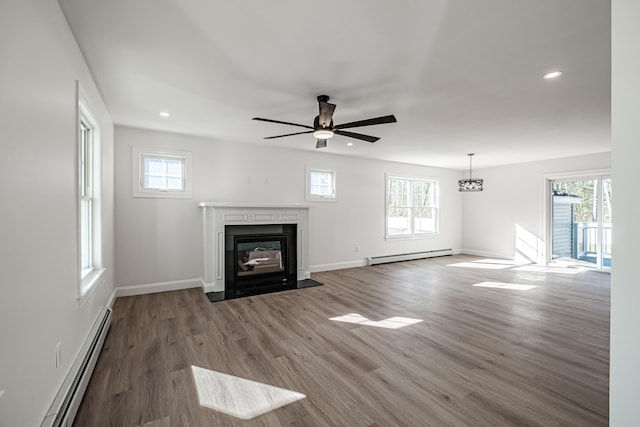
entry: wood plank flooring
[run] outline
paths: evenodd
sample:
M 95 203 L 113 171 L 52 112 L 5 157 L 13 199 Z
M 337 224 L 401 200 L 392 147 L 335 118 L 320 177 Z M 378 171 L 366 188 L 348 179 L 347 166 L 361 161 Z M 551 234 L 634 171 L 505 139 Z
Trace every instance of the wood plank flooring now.
M 520 268 L 505 262 L 461 255 L 312 274 L 323 286 L 213 303 L 198 289 L 121 298 L 115 301 L 112 325 L 74 426 L 158 427 L 193 426 L 576 426 L 604 426 L 608 424 L 608 398 L 610 275 L 566 268 L 555 271 L 533 267 Z M 191 365 L 303 393 L 308 397 L 247 421 L 199 406 Z M 328 320 L 353 313 L 376 322 L 396 316 L 423 320 L 397 330 Z M 535 285 L 531 290 L 508 289 L 506 284 Z M 497 288 L 472 286 L 484 282 L 492 282 Z

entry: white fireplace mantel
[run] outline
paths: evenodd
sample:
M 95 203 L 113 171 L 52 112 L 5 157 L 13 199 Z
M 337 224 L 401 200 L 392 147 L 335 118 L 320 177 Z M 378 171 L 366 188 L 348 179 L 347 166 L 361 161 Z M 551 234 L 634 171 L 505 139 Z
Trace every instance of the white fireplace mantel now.
M 309 279 L 310 275 L 308 263 L 308 235 L 309 209 L 314 206 L 303 204 L 262 203 L 238 203 L 202 202 L 198 205 L 202 210 L 203 238 L 204 243 L 203 286 L 204 292 L 222 292 L 225 288 L 225 265 L 224 261 L 225 243 L 225 226 L 230 225 L 283 224 L 297 224 L 297 280 Z

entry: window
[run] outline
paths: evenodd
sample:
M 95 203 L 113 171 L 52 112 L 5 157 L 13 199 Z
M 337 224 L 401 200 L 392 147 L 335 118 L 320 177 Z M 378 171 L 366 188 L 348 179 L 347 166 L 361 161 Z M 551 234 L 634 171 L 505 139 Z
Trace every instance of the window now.
M 186 151 L 166 150 L 148 148 L 134 147 L 133 158 L 134 162 L 133 166 L 134 170 L 133 196 L 136 197 L 191 198 L 191 153 Z
M 306 200 L 311 201 L 337 201 L 336 194 L 336 171 L 317 169 L 307 166 L 307 189 Z
M 438 181 L 432 180 L 391 176 L 387 176 L 387 197 L 386 206 L 387 210 L 386 221 L 386 237 L 407 237 L 434 234 L 438 233 Z
M 79 299 L 85 297 L 98 281 L 104 270 L 101 261 L 101 219 L 100 210 L 101 192 L 100 167 L 101 163 L 100 150 L 100 130 L 95 119 L 83 98 L 79 95 L 78 142 L 79 217 L 79 243 L 80 253 L 79 290 L 78 295 Z

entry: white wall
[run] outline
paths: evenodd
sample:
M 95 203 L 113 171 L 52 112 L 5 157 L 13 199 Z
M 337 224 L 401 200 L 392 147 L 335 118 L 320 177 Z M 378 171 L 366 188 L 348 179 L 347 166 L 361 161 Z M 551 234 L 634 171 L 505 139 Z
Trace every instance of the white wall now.
M 565 158 L 474 170 L 474 177 L 484 178 L 484 191 L 476 193 L 465 193 L 463 197 L 463 249 L 465 253 L 502 258 L 513 258 L 516 254 L 516 237 L 526 241 L 527 246 L 544 245 L 543 214 L 543 176 L 550 174 L 611 168 L 611 152 L 591 155 Z
M 640 53 L 638 42 L 640 38 L 640 3 L 636 0 L 612 0 L 612 119 L 614 196 L 613 201 L 614 216 L 613 221 L 614 236 L 612 281 L 610 369 L 610 425 L 616 427 L 638 425 L 640 417 L 638 413 L 638 394 L 640 383 L 640 335 L 638 331 L 640 324 L 640 283 L 638 272 L 638 244 L 640 237 L 638 214 L 640 206 L 637 182 L 639 176 L 640 142 Z
M 0 399 L 0 426 L 35 426 L 40 424 L 102 306 L 106 304 L 112 292 L 113 272 L 113 125 L 57 2 L 53 0 L 3 0 L 0 4 L 0 143 L 2 150 L 0 157 L 0 389 L 6 392 Z M 76 134 L 76 80 L 80 80 L 102 129 L 104 170 L 103 179 L 104 262 L 107 269 L 106 283 L 94 291 L 81 308 L 76 301 L 79 271 L 77 209 Z M 55 369 L 55 350 L 57 342 L 62 342 L 62 365 Z
M 305 203 L 305 164 L 337 171 L 337 203 L 315 202 L 310 214 L 310 261 L 311 271 L 364 264 L 365 257 L 405 252 L 446 248 L 459 249 L 461 242 L 462 199 L 457 190 L 458 171 L 363 159 L 322 153 L 246 144 L 236 144 L 189 136 L 121 127 L 116 127 L 116 286 L 122 287 L 202 278 L 202 241 L 200 212 L 196 205 L 201 201 L 220 202 L 274 202 Z M 422 239 L 386 242 L 384 238 L 385 194 L 385 172 L 432 177 L 440 179 L 441 221 L 439 236 Z M 193 153 L 194 182 L 192 199 L 150 199 L 132 197 L 132 146 L 142 146 L 188 150 Z

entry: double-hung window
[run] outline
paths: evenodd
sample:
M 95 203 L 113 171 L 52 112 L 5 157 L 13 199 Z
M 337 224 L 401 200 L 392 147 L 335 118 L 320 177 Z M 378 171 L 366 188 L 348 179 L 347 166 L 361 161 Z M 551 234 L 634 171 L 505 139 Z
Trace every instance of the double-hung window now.
M 387 176 L 386 207 L 386 237 L 390 238 L 397 237 L 407 237 L 420 236 L 438 233 L 438 184 L 437 180 L 394 176 Z
M 100 150 L 100 129 L 95 119 L 83 98 L 79 96 L 78 139 L 78 151 L 79 211 L 79 228 L 80 276 L 78 296 L 81 299 L 86 296 L 96 283 L 103 272 L 101 256 L 101 219 L 100 210 L 101 190 L 100 167 L 101 163 Z

